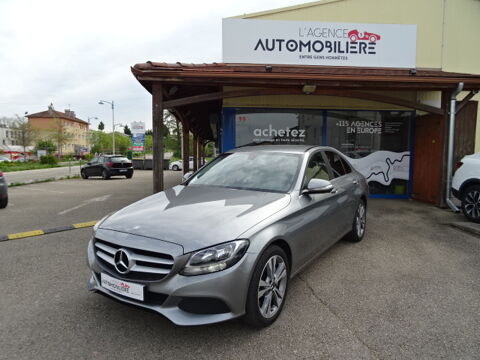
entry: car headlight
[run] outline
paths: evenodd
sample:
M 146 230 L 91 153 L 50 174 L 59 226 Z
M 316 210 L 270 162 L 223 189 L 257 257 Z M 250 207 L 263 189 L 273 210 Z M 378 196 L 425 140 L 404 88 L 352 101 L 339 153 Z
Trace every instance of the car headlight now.
M 223 270 L 232 266 L 240 260 L 247 251 L 249 244 L 249 240 L 236 240 L 199 251 L 192 254 L 184 268 L 181 272 L 182 275 L 197 275 L 216 272 Z

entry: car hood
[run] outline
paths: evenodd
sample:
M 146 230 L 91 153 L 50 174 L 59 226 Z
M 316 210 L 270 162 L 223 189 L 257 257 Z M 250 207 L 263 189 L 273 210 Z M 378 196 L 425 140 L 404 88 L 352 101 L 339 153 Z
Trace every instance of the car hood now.
M 233 189 L 228 188 L 193 185 L 186 186 L 180 185 L 162 192 L 158 193 L 132 204 L 113 214 L 100 224 L 99 228 L 129 233 L 167 241 L 181 245 L 186 253 L 227 241 L 234 240 L 251 227 L 287 206 L 290 201 L 290 195 L 285 194 Z

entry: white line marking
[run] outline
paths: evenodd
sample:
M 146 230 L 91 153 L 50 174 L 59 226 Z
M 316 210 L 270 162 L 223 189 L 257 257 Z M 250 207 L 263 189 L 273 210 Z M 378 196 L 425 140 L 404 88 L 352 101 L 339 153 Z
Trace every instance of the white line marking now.
M 69 209 L 64 210 L 58 213 L 58 215 L 63 215 L 83 207 L 91 203 L 104 201 L 108 199 L 111 195 L 112 194 L 108 194 L 103 196 L 83 201 L 82 203 L 76 206 Z

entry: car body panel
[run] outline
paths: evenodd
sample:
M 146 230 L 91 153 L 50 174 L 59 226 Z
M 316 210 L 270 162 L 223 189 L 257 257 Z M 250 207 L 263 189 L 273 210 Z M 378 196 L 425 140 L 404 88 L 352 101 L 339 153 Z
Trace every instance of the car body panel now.
M 463 157 L 461 161 L 463 163 L 455 172 L 452 181 L 452 188 L 457 195 L 461 198 L 461 192 L 466 184 L 473 183 L 480 183 L 480 152 L 474 154 Z
M 243 232 L 268 216 L 280 210 L 288 205 L 291 197 L 287 194 L 272 193 L 195 185 L 187 186 L 180 185 L 160 193 L 152 195 L 117 212 L 104 221 L 100 226 L 101 229 L 113 229 L 117 231 L 155 238 L 176 243 L 184 247 L 186 253 L 235 239 Z
M 109 167 L 105 164 L 110 161 L 112 157 L 120 157 L 122 156 L 102 155 L 94 158 L 89 162 L 81 167 L 81 171 L 85 173 L 88 177 L 93 176 L 102 176 L 104 170 L 108 170 L 107 171 L 108 176 L 120 176 L 133 175 L 134 169 L 132 165 L 132 161 L 126 158 L 122 160 L 117 161 L 113 161 L 114 164 L 130 164 L 130 166 L 118 168 L 114 167 Z

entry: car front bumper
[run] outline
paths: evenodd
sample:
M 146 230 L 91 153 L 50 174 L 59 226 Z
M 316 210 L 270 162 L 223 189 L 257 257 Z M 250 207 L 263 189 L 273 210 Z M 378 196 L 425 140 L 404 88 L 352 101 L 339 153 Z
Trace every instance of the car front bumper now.
M 138 284 L 145 285 L 145 294 L 150 298 L 157 299 L 153 301 L 147 300 L 147 296 L 143 302 L 120 295 L 102 287 L 100 277 L 102 272 L 121 280 L 117 273 L 106 272 L 99 263 L 96 257 L 92 239 L 88 246 L 88 266 L 93 271 L 88 282 L 88 290 L 101 293 L 122 302 L 148 309 L 161 314 L 177 325 L 187 326 L 202 325 L 226 321 L 241 316 L 245 313 L 246 298 L 252 270 L 257 258 L 257 254 L 246 253 L 240 261 L 229 269 L 209 274 L 190 276 L 183 276 L 173 269 L 171 273 L 161 280 L 153 282 L 145 282 L 133 280 L 126 280 Z M 200 305 L 193 310 L 186 311 L 182 304 L 198 302 L 199 298 L 203 305 L 206 301 L 206 309 Z M 223 304 L 225 306 L 213 309 L 209 304 Z M 185 261 L 188 256 L 183 255 L 178 258 L 180 262 Z M 156 242 L 161 240 L 151 240 Z

